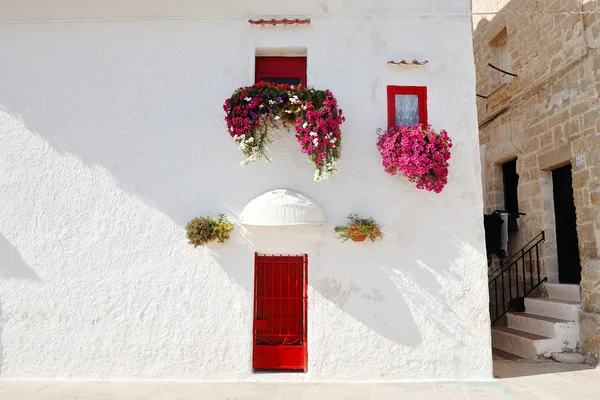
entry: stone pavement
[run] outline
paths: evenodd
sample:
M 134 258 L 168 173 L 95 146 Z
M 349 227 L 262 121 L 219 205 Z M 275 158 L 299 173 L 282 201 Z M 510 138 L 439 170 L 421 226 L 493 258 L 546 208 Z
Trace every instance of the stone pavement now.
M 398 384 L 386 383 L 373 384 L 369 383 L 231 383 L 158 382 L 146 381 L 114 382 L 58 381 L 0 381 L 0 400 L 301 400 L 428 400 L 433 399 L 464 400 L 571 400 L 600 400 L 600 370 L 583 365 L 570 365 L 554 363 L 495 361 L 495 374 L 498 379 L 494 381 L 477 383 Z

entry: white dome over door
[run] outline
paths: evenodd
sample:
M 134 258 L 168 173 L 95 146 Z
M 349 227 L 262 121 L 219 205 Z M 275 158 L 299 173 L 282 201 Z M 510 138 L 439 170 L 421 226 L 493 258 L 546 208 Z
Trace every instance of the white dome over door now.
M 242 211 L 240 218 L 241 224 L 252 226 L 284 226 L 307 225 L 322 225 L 326 223 L 326 219 L 325 214 L 319 205 L 309 197 L 301 193 L 287 189 L 276 189 L 258 196 L 247 204 Z

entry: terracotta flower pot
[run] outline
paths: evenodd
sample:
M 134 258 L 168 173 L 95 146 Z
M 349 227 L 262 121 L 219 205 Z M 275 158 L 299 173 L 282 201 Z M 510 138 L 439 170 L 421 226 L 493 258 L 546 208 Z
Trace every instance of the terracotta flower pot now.
M 352 240 L 356 242 L 361 242 L 365 241 L 368 235 L 360 235 L 358 232 L 357 228 L 353 227 L 351 227 L 347 229 L 351 239 Z

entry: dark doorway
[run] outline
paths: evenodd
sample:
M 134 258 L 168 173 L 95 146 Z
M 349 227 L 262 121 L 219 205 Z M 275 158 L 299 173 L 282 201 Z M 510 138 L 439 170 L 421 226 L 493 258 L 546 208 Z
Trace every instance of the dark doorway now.
M 519 176 L 517 173 L 517 159 L 504 163 L 502 166 L 503 178 L 504 192 L 505 210 L 513 213 L 518 214 L 519 210 L 518 197 L 518 190 Z
M 503 182 L 504 192 L 504 210 L 509 212 L 508 217 L 509 246 L 510 248 L 510 243 L 514 243 L 514 236 L 518 229 L 519 208 L 518 195 L 519 176 L 517 172 L 517 159 L 507 162 L 502 165 Z M 511 249 L 514 251 L 517 249 Z M 510 256 L 512 254 L 506 254 Z
M 576 225 L 576 210 L 574 200 L 574 194 L 572 184 L 572 166 L 569 165 L 552 171 L 553 179 L 553 191 L 556 226 L 559 274 L 559 279 L 560 283 L 566 283 L 579 284 L 581 280 L 581 267 L 579 253 L 579 248 Z

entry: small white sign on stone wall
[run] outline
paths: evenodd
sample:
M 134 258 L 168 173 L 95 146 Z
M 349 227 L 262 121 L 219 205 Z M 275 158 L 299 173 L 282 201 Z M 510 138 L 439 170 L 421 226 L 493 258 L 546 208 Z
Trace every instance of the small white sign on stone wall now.
M 576 165 L 577 167 L 584 166 L 585 164 L 585 156 L 583 153 L 582 155 L 578 155 L 576 158 Z

